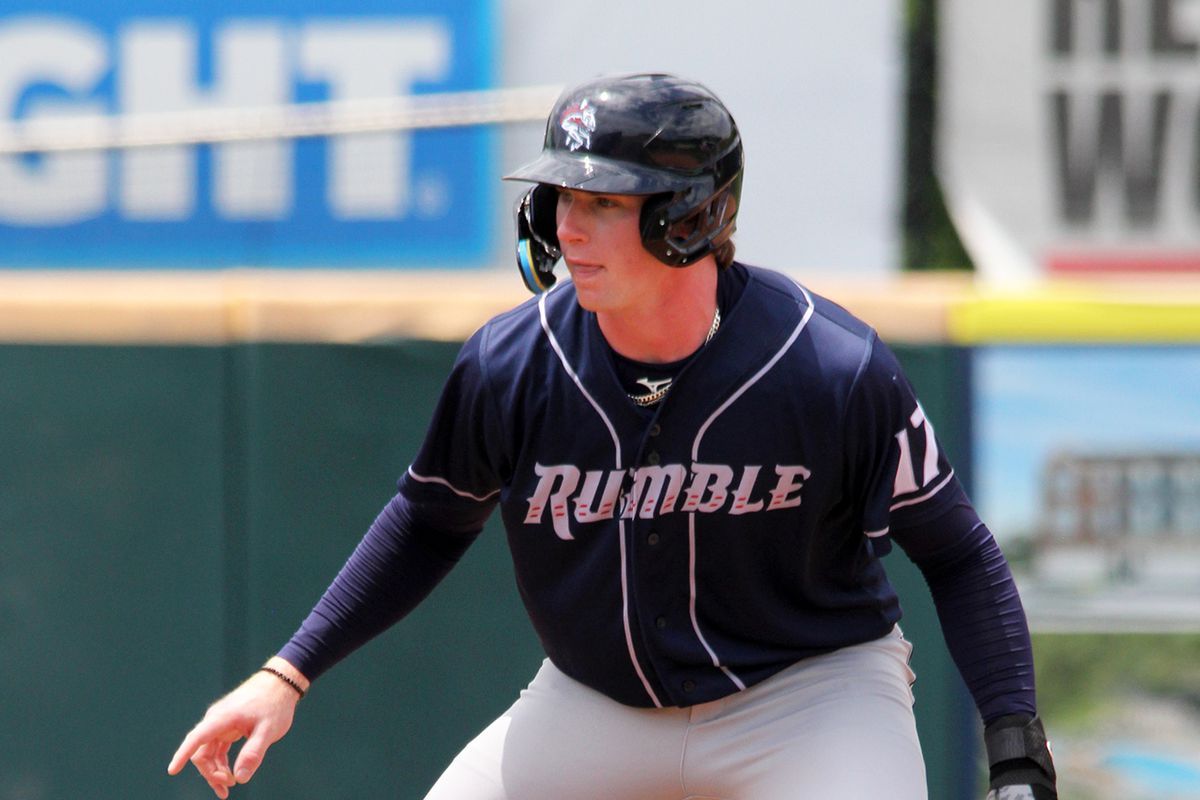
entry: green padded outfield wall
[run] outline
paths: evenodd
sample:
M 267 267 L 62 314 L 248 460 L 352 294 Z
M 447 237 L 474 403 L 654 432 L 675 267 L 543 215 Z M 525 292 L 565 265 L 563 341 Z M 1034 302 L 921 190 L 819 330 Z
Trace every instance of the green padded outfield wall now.
M 2 345 L 0 354 L 0 800 L 195 799 L 213 796 L 194 772 L 168 779 L 164 767 L 179 740 L 212 700 L 268 657 L 299 623 L 387 499 L 418 443 L 457 344 L 408 341 L 364 345 L 242 344 L 199 346 Z M 452 574 L 414 614 L 321 679 L 303 702 L 292 733 L 272 751 L 253 782 L 232 795 L 249 800 L 405 800 L 419 798 L 462 744 L 506 707 L 535 671 L 542 654 L 518 601 L 502 531 L 494 521 Z M 898 552 L 887 559 L 906 611 L 905 632 L 915 644 L 917 712 L 934 800 L 959 800 L 975 793 L 975 714 L 950 663 L 920 574 Z M 969 467 L 968 358 L 958 347 L 897 347 L 945 446 L 961 471 Z

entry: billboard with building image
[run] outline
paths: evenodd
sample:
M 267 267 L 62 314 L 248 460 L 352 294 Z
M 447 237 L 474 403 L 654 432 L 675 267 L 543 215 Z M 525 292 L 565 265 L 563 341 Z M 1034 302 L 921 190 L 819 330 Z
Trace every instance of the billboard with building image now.
M 989 345 L 976 350 L 974 363 L 975 501 L 1012 563 L 1035 638 L 1040 708 L 1053 737 L 1063 796 L 1088 800 L 1200 798 L 1200 614 L 1200 347 L 1193 345 L 1027 345 Z

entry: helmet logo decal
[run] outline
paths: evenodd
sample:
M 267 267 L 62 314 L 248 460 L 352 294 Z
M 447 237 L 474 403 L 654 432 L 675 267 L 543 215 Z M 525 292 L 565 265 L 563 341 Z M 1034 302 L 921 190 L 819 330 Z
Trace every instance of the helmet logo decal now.
M 570 151 L 574 151 L 580 148 L 590 149 L 590 137 L 596 128 L 595 110 L 586 98 L 577 104 L 573 104 L 565 109 L 560 120 L 560 127 L 566 132 L 568 139 L 567 145 Z

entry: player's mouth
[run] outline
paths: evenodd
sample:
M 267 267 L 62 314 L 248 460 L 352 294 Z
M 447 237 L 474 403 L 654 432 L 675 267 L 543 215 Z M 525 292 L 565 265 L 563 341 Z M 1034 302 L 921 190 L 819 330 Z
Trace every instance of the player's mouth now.
M 568 269 L 573 277 L 588 277 L 596 274 L 604 269 L 603 265 L 595 263 L 570 259 L 565 259 Z

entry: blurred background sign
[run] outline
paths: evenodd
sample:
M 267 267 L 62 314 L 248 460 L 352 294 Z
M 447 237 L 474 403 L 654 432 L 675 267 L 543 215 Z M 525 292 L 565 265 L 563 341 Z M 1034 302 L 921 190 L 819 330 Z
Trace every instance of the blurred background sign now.
M 114 4 L 68 0 L 51 13 L 27 0 L 13 0 L 0 13 L 0 268 L 424 267 L 512 268 L 512 207 L 519 187 L 500 184 L 500 175 L 535 156 L 556 90 L 603 73 L 669 71 L 699 80 L 723 98 L 738 121 L 748 151 L 738 250 L 747 260 L 783 269 L 877 278 L 898 269 L 903 75 L 902 6 L 892 0 L 842 4 L 749 4 L 732 10 L 723 0 L 614 0 L 600 5 L 526 0 L 395 0 L 190 4 L 169 0 Z M 546 88 L 514 113 L 481 119 L 476 111 L 497 91 Z M 460 114 L 434 123 L 399 119 L 387 103 L 422 99 Z M 46 149 L 61 137 L 46 126 L 70 116 L 74 149 Z M 337 132 L 316 136 L 310 124 L 316 107 Z M 108 143 L 98 149 L 79 149 L 81 135 Z M 235 139 L 233 133 L 256 128 L 257 138 Z M 382 121 L 367 107 L 372 102 L 384 104 Z M 461 109 L 463 92 L 479 95 Z
M 329 138 L 262 138 L 205 145 L 177 144 L 117 149 L 73 149 L 57 152 L 0 152 L 0 262 L 5 266 L 192 266 L 411 263 L 448 267 L 478 260 L 492 247 L 490 196 L 477 188 L 498 172 L 488 127 L 419 130 L 383 130 Z M 186 129 L 188 118 L 227 109 L 254 109 L 263 122 L 273 109 L 298 103 L 344 103 L 365 99 L 484 88 L 493 80 L 494 29 L 488 0 L 324 1 L 318 9 L 269 0 L 232 4 L 74 2 L 60 5 L 53 15 L 21 1 L 6 4 L 0 23 L 0 121 L 30 124 L 56 117 L 113 116 L 143 133 L 165 126 Z
M 1195 78 L 1200 52 L 1200 4 L 1184 0 L 1024 0 L 1005 3 L 965 0 L 940 4 L 940 174 L 954 222 L 979 271 L 987 278 L 1012 279 L 1067 273 L 1200 273 L 1200 92 Z

